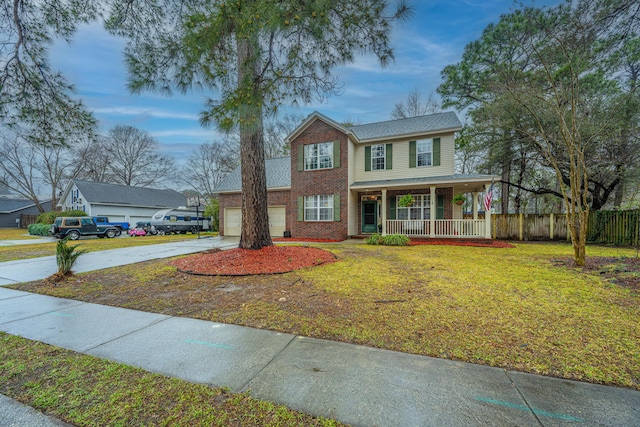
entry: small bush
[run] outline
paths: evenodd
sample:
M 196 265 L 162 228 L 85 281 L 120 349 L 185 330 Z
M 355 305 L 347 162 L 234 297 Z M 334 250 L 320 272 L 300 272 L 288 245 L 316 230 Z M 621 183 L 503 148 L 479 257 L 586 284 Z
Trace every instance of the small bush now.
M 375 233 L 366 238 L 365 242 L 368 244 L 373 245 L 382 245 L 383 243 L 383 236 L 377 233 Z
M 367 244 L 374 245 L 400 246 L 406 246 L 409 242 L 409 238 L 401 234 L 395 234 L 382 236 L 376 232 L 368 237 L 365 241 Z
M 392 234 L 383 237 L 383 244 L 389 246 L 407 246 L 409 242 L 409 238 L 404 235 L 400 234 Z
M 69 211 L 61 211 L 63 212 L 54 211 L 46 212 L 41 214 L 37 217 L 36 222 L 42 224 L 53 224 L 56 217 L 76 217 L 87 216 L 86 212 L 82 211 L 74 210 Z
M 67 246 L 68 239 L 63 239 L 57 242 L 56 253 L 56 260 L 58 267 L 58 273 L 62 275 L 66 275 L 70 272 L 73 265 L 78 257 L 82 254 L 87 250 L 81 249 L 76 250 L 79 245 L 71 246 Z
M 50 228 L 50 224 L 45 224 L 37 223 L 35 224 L 31 224 L 28 226 L 28 230 L 29 234 L 33 235 L 44 236 L 48 236 L 49 234 L 48 232 Z

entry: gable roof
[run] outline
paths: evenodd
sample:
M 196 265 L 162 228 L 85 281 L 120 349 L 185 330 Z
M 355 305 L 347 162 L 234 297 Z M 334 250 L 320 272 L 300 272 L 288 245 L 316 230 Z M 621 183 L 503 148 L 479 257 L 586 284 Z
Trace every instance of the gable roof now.
M 186 205 L 186 197 L 177 191 L 169 189 L 156 189 L 104 183 L 85 181 L 74 179 L 69 184 L 61 200 L 65 199 L 73 184 L 78 188 L 87 202 L 93 204 L 106 204 L 174 208 Z
M 462 125 L 457 116 L 454 112 L 444 112 L 440 113 L 395 120 L 359 125 L 353 126 L 349 128 L 359 142 L 366 142 L 372 140 L 401 137 L 405 137 L 441 131 L 458 131 L 462 129 Z
M 26 199 L 22 199 L 10 197 L 4 197 L 0 196 L 0 213 L 10 213 L 15 212 L 35 206 L 35 204 L 33 201 Z M 41 203 L 47 202 L 46 200 Z
M 348 135 L 352 136 L 355 141 L 360 142 L 371 142 L 382 139 L 406 137 L 418 136 L 430 133 L 441 132 L 454 132 L 462 129 L 462 124 L 459 120 L 455 112 L 444 112 L 408 118 L 385 121 L 346 127 L 318 112 L 312 112 L 285 140 L 292 141 L 313 123 L 317 120 L 320 120 Z
M 291 157 L 285 157 L 265 159 L 266 181 L 267 189 L 287 188 L 291 187 Z M 240 191 L 242 186 L 241 177 L 241 168 L 238 167 L 228 175 L 215 190 L 216 193 L 231 192 L 235 192 Z
M 312 124 L 316 121 L 320 120 L 337 129 L 341 131 L 346 134 L 351 134 L 349 128 L 343 126 L 337 122 L 318 112 L 314 111 L 292 132 L 285 138 L 287 141 L 291 141 L 294 139 Z

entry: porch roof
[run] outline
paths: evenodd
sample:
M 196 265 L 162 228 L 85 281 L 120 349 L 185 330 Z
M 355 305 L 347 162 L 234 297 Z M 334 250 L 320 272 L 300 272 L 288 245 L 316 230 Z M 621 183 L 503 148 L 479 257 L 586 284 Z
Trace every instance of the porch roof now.
M 416 178 L 407 178 L 387 180 L 363 181 L 355 182 L 350 185 L 350 189 L 355 190 L 377 190 L 382 188 L 413 189 L 434 185 L 441 186 L 453 186 L 458 191 L 466 192 L 483 191 L 483 185 L 494 180 L 501 180 L 500 176 L 480 174 L 454 174 L 454 175 L 422 177 Z

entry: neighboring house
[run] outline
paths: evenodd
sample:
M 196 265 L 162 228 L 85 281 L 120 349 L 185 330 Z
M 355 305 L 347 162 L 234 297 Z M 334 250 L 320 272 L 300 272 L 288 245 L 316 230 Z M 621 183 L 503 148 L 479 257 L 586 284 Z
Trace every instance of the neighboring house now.
M 498 177 L 474 174 L 454 174 L 455 133 L 463 128 L 455 113 L 447 112 L 411 118 L 346 127 L 317 112 L 309 116 L 288 138 L 291 148 L 291 157 L 266 160 L 266 167 L 270 229 L 272 237 L 281 237 L 285 231 L 293 237 L 338 239 L 375 233 L 430 237 L 460 237 L 491 238 L 490 212 L 486 212 L 483 219 L 478 217 L 478 203 L 473 203 L 473 219 L 463 219 L 462 207 L 451 203 L 455 194 L 467 194 L 479 201 L 478 195 Z M 220 201 L 220 219 L 221 235 L 239 236 L 241 221 L 241 184 L 239 167 L 227 177 L 216 190 Z M 400 199 L 409 194 L 414 198 L 412 206 L 401 206 Z
M 111 221 L 126 221 L 133 225 L 139 221 L 149 221 L 153 214 L 162 209 L 182 207 L 186 205 L 186 197 L 175 190 L 165 189 L 155 189 L 86 181 L 74 179 L 69 182 L 57 205 L 63 210 L 78 210 L 86 212 L 90 216 L 108 216 Z
M 0 228 L 23 228 L 23 225 L 20 220 L 22 214 L 29 214 L 38 215 L 40 212 L 33 201 L 26 199 L 11 196 L 4 195 L 0 197 Z M 43 200 L 41 203 L 42 208 L 46 210 L 51 210 L 51 200 Z

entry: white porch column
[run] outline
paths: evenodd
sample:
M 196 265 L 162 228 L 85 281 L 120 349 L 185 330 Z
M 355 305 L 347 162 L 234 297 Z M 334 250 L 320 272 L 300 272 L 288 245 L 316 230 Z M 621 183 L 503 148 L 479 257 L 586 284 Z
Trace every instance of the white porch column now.
M 485 238 L 487 239 L 491 239 L 491 211 L 490 209 L 485 211 Z
M 435 237 L 435 229 L 436 209 L 436 187 L 431 185 L 430 190 L 430 237 Z
M 382 215 L 382 235 L 385 236 L 387 235 L 386 220 L 387 222 L 387 192 L 386 188 L 382 188 L 382 201 L 381 205 Z
M 473 219 L 476 220 L 478 219 L 478 192 L 474 192 L 472 193 L 473 195 Z

